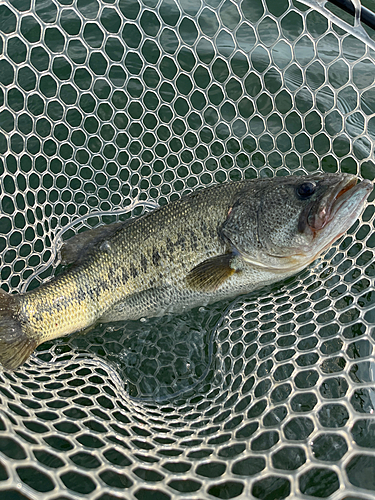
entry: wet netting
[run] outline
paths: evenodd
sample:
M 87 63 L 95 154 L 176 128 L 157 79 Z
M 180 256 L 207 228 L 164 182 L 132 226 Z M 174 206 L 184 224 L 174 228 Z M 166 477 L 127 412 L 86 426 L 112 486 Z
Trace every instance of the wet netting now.
M 325 2 L 280 0 L 3 0 L 0 4 L 0 270 L 3 290 L 19 293 L 35 287 L 59 271 L 61 242 L 79 231 L 135 216 L 202 186 L 236 179 L 315 172 L 348 172 L 373 181 L 375 174 L 373 142 L 375 137 L 375 35 L 373 14 L 358 2 Z M 41 345 L 29 361 L 15 372 L 0 371 L 0 499 L 5 500 L 71 500 L 84 497 L 95 500 L 252 499 L 293 499 L 370 500 L 375 498 L 375 380 L 374 204 L 372 195 L 361 219 L 320 259 L 293 278 L 256 293 L 173 316 L 97 326 L 85 335 L 78 334 Z

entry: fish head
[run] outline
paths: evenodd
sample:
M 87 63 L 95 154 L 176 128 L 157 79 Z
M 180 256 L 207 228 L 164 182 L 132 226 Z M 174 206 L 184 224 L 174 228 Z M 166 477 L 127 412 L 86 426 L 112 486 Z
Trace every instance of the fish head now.
M 300 270 L 313 261 L 337 239 L 347 231 L 363 211 L 367 198 L 374 186 L 367 180 L 358 183 L 357 176 L 342 173 L 332 174 L 320 174 L 322 173 L 302 177 L 296 176 L 278 177 L 260 180 L 248 184 L 238 195 L 235 202 L 230 209 L 226 220 L 221 229 L 222 237 L 246 262 L 282 273 Z

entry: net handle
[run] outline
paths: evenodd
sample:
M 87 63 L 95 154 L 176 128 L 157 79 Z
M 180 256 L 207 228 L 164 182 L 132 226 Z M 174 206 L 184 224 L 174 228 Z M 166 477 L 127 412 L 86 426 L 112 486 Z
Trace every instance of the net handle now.
M 365 24 L 372 29 L 375 30 L 375 13 L 362 5 L 360 8 L 360 18 L 361 22 Z M 355 17 L 356 11 L 355 5 L 353 4 L 351 0 L 328 0 L 329 2 Z

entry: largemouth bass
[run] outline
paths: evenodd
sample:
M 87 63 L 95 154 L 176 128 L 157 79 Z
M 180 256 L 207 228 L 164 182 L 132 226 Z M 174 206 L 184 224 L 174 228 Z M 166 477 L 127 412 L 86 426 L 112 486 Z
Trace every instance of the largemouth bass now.
M 125 223 L 106 226 L 79 234 L 67 242 L 65 252 L 76 263 L 61 275 L 36 289 L 25 294 L 11 295 L 3 291 L 0 295 L 0 361 L 5 369 L 15 369 L 25 361 L 39 344 L 89 327 L 97 323 L 147 317 L 179 311 L 245 293 L 293 275 L 313 261 L 350 227 L 361 213 L 368 195 L 372 190 L 372 183 L 366 180 L 359 183 L 354 175 L 340 174 L 317 174 L 304 177 L 291 176 L 239 181 L 202 189 L 143 216 Z

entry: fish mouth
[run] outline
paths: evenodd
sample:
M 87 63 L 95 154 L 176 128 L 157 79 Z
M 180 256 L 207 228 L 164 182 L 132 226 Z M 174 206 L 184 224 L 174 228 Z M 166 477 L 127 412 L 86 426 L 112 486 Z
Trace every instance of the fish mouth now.
M 363 180 L 357 184 L 358 178 L 355 176 L 351 176 L 342 180 L 332 192 L 332 191 L 320 201 L 317 207 L 315 203 L 311 208 L 307 220 L 308 225 L 315 236 L 317 234 L 339 216 L 341 211 L 343 217 L 350 223 L 350 218 L 354 222 L 358 215 L 355 215 L 359 207 L 363 207 L 364 202 L 373 188 L 373 184 L 368 180 Z

